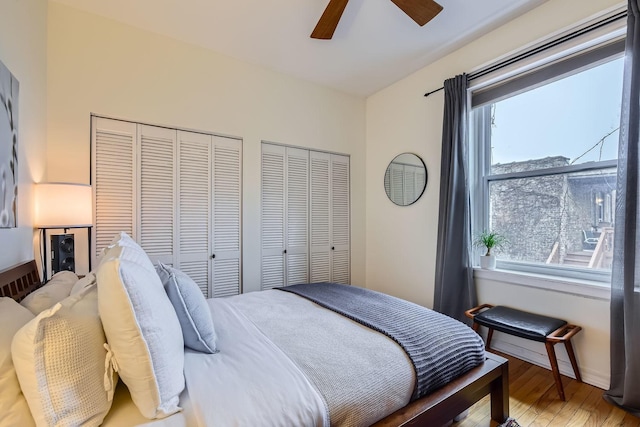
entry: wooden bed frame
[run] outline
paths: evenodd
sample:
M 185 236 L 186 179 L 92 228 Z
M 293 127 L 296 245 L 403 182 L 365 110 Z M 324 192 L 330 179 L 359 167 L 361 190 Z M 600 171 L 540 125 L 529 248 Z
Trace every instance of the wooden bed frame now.
M 491 419 L 500 424 L 506 421 L 509 416 L 509 393 L 508 360 L 492 353 L 486 353 L 485 362 L 438 390 L 411 403 L 376 423 L 375 427 L 408 426 L 438 426 L 445 425 L 455 417 L 489 394 L 491 395 Z
M 35 260 L 16 265 L 0 272 L 0 297 L 10 297 L 19 302 L 30 293 L 42 286 L 39 275 L 37 271 L 37 266 Z
M 502 423 L 506 421 L 509 415 L 509 396 L 508 361 L 502 357 L 486 352 L 486 359 L 484 363 L 438 390 L 413 402 L 374 424 L 377 427 L 406 426 L 439 426 L 445 424 L 487 395 L 491 394 L 491 419 L 498 423 Z M 22 299 L 31 292 L 42 286 L 38 275 L 36 262 L 32 260 L 12 267 L 0 272 L 0 296 L 10 297 L 18 301 Z

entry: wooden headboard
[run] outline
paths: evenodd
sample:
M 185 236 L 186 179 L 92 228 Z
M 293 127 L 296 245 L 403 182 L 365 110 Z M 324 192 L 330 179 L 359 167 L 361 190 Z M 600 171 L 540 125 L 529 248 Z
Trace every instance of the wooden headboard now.
M 42 286 L 38 272 L 35 260 L 16 265 L 0 272 L 0 297 L 10 297 L 19 302 L 30 293 Z

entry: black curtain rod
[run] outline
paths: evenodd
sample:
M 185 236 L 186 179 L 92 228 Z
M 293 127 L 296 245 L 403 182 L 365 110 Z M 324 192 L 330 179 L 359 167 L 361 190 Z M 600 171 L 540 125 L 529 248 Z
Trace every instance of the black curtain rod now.
M 555 40 L 553 40 L 527 51 L 493 65 L 487 67 L 470 74 L 468 78 L 470 81 L 477 78 L 481 77 L 501 69 L 537 54 L 583 35 L 626 17 L 628 12 L 625 10 L 595 23 L 591 25 L 565 35 Z M 424 94 L 425 97 L 444 89 L 444 86 Z

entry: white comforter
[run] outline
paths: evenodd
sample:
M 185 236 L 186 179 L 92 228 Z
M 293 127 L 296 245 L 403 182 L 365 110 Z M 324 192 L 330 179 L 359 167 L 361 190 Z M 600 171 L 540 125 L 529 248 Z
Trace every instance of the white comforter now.
M 323 427 L 331 425 L 363 426 L 369 425 L 408 403 L 415 384 L 415 374 L 410 361 L 402 349 L 387 337 L 296 295 L 274 290 L 246 294 L 234 297 L 208 300 L 217 334 L 219 353 L 211 355 L 185 349 L 185 369 L 186 389 L 179 400 L 184 411 L 165 419 L 153 421 L 143 419 L 123 389 L 118 391 L 114 406 L 105 423 L 109 427 L 139 426 L 158 427 L 296 426 Z
M 278 290 L 270 290 L 231 297 L 228 302 L 249 319 L 299 367 L 305 375 L 317 388 L 329 408 L 331 426 L 368 426 L 409 403 L 415 384 L 415 372 L 408 356 L 398 344 L 386 336 L 299 296 Z
M 193 412 L 200 427 L 221 426 L 329 426 L 329 417 L 322 398 L 300 370 L 273 342 L 268 339 L 244 316 L 235 309 L 227 299 L 208 299 L 217 333 L 219 353 L 211 355 L 186 350 L 185 355 L 185 375 Z

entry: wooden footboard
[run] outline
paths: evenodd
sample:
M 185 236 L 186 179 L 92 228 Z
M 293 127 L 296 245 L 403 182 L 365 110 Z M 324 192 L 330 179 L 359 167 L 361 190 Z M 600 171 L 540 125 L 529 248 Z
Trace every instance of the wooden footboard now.
M 406 426 L 437 426 L 445 424 L 487 395 L 491 394 L 491 418 L 500 424 L 506 421 L 509 415 L 509 392 L 508 361 L 502 357 L 486 352 L 486 359 L 483 364 L 473 369 L 466 374 L 431 394 L 415 401 L 374 424 L 377 427 Z

